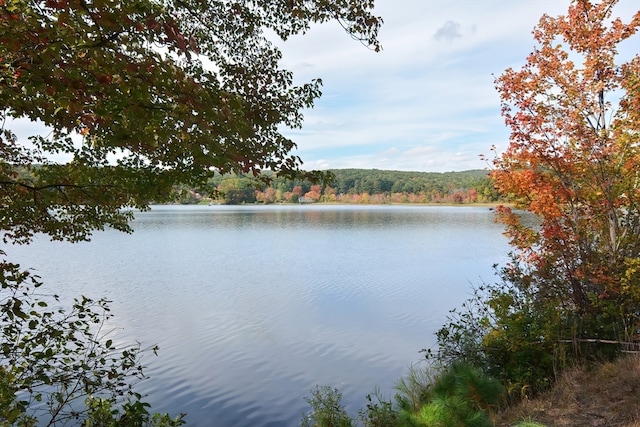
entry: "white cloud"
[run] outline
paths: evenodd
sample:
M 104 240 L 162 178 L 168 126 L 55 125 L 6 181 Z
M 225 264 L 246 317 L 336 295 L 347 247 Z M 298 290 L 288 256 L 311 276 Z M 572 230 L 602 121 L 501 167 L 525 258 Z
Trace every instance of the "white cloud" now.
M 450 42 L 457 38 L 461 38 L 462 36 L 460 29 L 460 24 L 456 22 L 452 21 L 447 21 L 443 26 L 438 29 L 434 35 L 435 40 L 444 40 Z
M 322 77 L 324 97 L 317 102 L 315 109 L 306 112 L 303 129 L 287 133 L 299 144 L 298 152 L 308 168 L 360 167 L 431 171 L 461 170 L 486 166 L 477 156 L 489 153 L 491 146 L 506 147 L 508 132 L 500 115 L 500 102 L 492 81 L 508 67 L 521 67 L 534 45 L 531 31 L 543 14 L 556 15 L 566 13 L 570 1 L 548 0 L 539 1 L 521 0 L 376 0 L 376 10 L 385 20 L 380 36 L 384 51 L 375 53 L 348 38 L 337 24 L 322 25 L 284 45 L 283 67 L 292 69 L 300 82 L 316 77 Z M 621 0 L 618 13 L 627 19 L 638 9 L 636 0 Z

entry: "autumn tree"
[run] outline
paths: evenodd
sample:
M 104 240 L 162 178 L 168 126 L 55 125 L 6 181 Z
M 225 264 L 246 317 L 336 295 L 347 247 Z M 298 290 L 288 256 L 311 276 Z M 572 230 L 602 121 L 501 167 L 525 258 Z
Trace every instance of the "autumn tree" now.
M 274 203 L 276 199 L 276 191 L 275 189 L 271 187 L 267 187 L 264 191 L 260 191 L 256 192 L 256 199 L 257 201 L 262 203 L 269 204 Z
M 322 193 L 322 186 L 317 184 L 311 186 L 309 191 L 308 192 L 304 194 L 305 199 L 315 202 L 319 200 L 320 200 Z
M 640 11 L 631 16 L 629 22 L 612 18 L 617 0 L 596 1 L 578 0 L 572 2 L 567 15 L 557 17 L 543 16 L 533 33 L 537 46 L 521 70 L 509 69 L 495 81 L 502 100 L 502 113 L 511 132 L 510 143 L 505 152 L 495 159 L 492 176 L 499 191 L 511 197 L 517 208 L 534 214 L 540 223 L 527 223 L 511 209 L 503 207 L 498 212 L 519 258 L 513 265 L 540 299 L 552 300 L 578 320 L 575 333 L 584 338 L 599 338 L 610 325 L 608 338 L 632 339 L 637 330 L 640 312 L 640 151 L 640 56 L 637 48 L 640 42 L 635 34 L 640 26 Z M 625 60 L 619 59 L 623 42 L 632 47 L 632 56 Z
M 230 172 L 259 176 L 265 168 L 283 176 L 304 175 L 299 158 L 291 153 L 296 144 L 282 133 L 282 129 L 301 127 L 304 112 L 320 94 L 320 79 L 294 86 L 292 73 L 280 67 L 281 52 L 272 42 L 308 31 L 314 24 L 336 19 L 353 38 L 378 51 L 377 33 L 382 20 L 372 15 L 373 0 L 208 0 L 0 0 L 0 228 L 5 243 L 27 244 L 36 233 L 71 242 L 89 239 L 92 231 L 110 227 L 128 232 L 133 208 L 146 209 L 151 202 L 167 201 L 177 183 L 193 188 L 203 187 L 212 176 Z M 48 407 L 50 425 L 62 421 L 81 423 L 77 404 L 79 396 L 104 393 L 110 399 L 88 401 L 86 410 L 113 426 L 124 421 L 112 418 L 112 399 L 123 395 L 128 373 L 138 373 L 137 351 L 113 348 L 111 342 L 98 340 L 88 319 L 99 319 L 104 306 L 81 298 L 68 312 L 45 311 L 47 302 L 38 299 L 39 279 L 4 259 L 0 264 L 0 366 L 0 394 L 9 401 L 0 408 L 0 423 L 35 423 L 28 411 L 32 402 L 40 410 Z M 147 410 L 137 401 L 127 413 L 130 425 L 141 425 Z
M 303 187 L 299 185 L 295 185 L 297 186 L 294 186 L 291 192 L 287 193 L 288 194 L 287 199 L 287 201 L 295 203 L 297 203 L 299 198 L 303 196 L 304 192 Z
M 535 393 L 549 386 L 562 368 L 584 358 L 614 356 L 621 347 L 636 340 L 640 324 L 640 134 L 640 61 L 636 32 L 640 26 L 640 10 L 625 21 L 612 18 L 616 0 L 597 2 L 574 0 L 565 15 L 554 17 L 544 15 L 532 33 L 537 45 L 520 70 L 508 69 L 495 80 L 502 102 L 502 113 L 511 132 L 509 146 L 493 160 L 492 178 L 497 188 L 513 204 L 496 209 L 513 247 L 510 262 L 498 269 L 498 282 L 478 285 L 473 296 L 459 310 L 452 310 L 446 323 L 437 333 L 439 347 L 437 357 L 445 361 L 464 360 L 503 380 L 510 397 L 517 399 Z M 632 47 L 630 57 L 621 60 L 625 42 Z

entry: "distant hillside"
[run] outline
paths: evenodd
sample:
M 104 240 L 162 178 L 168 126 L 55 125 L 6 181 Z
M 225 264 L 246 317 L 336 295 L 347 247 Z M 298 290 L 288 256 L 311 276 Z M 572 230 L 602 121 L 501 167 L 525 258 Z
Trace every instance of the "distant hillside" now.
M 497 199 L 497 194 L 493 189 L 486 170 L 471 170 L 467 171 L 438 173 L 434 172 L 414 172 L 368 169 L 334 169 L 329 171 L 335 175 L 334 187 L 338 193 L 367 193 L 371 194 L 390 193 L 436 193 L 445 194 L 452 193 L 458 190 L 467 191 L 471 189 L 475 189 L 480 192 L 487 190 L 487 196 L 494 195 Z
M 323 186 L 302 180 L 293 180 L 272 176 L 269 185 L 250 176 L 236 175 L 222 175 L 210 180 L 206 187 L 195 189 L 188 193 L 182 192 L 182 195 L 188 194 L 187 199 L 181 198 L 182 203 L 198 202 L 200 197 L 217 193 L 219 201 L 230 204 L 247 203 L 318 202 L 335 203 L 486 203 L 499 201 L 499 195 L 494 188 L 486 170 L 475 170 L 442 173 L 430 172 L 414 172 L 368 169 L 331 169 L 334 179 Z

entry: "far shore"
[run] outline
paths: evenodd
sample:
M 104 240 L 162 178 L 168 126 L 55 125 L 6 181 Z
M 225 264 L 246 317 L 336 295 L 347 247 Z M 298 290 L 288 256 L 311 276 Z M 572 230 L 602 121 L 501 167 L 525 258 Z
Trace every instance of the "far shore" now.
M 417 207 L 421 206 L 430 207 L 435 207 L 439 206 L 446 207 L 486 207 L 493 210 L 499 206 L 512 207 L 516 206 L 510 202 L 485 202 L 463 203 L 436 203 L 432 202 L 428 203 L 355 203 L 333 202 L 292 203 L 283 202 L 269 203 L 261 203 L 257 202 L 253 203 L 228 204 L 215 201 L 209 201 L 205 200 L 195 204 L 185 203 L 167 203 L 163 205 L 182 205 L 186 206 L 190 205 L 207 206 L 219 205 L 224 206 L 312 206 L 316 205 L 321 206 L 412 206 Z

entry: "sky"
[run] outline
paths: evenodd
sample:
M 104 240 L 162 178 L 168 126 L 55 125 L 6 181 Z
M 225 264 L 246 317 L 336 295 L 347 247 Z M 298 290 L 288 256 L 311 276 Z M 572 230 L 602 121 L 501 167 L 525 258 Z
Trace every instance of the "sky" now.
M 384 23 L 379 36 L 383 49 L 378 54 L 350 38 L 335 22 L 315 27 L 308 33 L 289 40 L 281 46 L 283 53 L 282 66 L 294 72 L 296 82 L 301 83 L 320 77 L 323 82 L 323 95 L 311 110 L 306 110 L 303 128 L 283 131 L 299 145 L 296 154 L 302 158 L 305 169 L 354 168 L 436 172 L 456 171 L 488 168 L 479 155 L 491 155 L 491 147 L 496 146 L 499 151 L 507 147 L 509 133 L 500 114 L 500 102 L 493 80 L 509 67 L 520 69 L 535 45 L 531 32 L 543 14 L 554 16 L 566 13 L 570 2 L 564 0 L 376 0 L 375 14 L 383 17 Z M 638 0 L 621 0 L 613 13 L 627 23 L 640 6 Z

